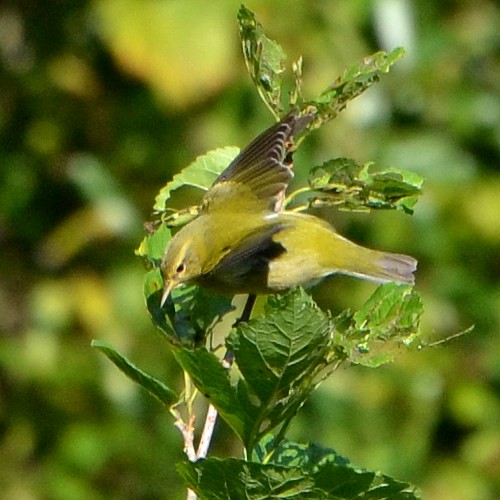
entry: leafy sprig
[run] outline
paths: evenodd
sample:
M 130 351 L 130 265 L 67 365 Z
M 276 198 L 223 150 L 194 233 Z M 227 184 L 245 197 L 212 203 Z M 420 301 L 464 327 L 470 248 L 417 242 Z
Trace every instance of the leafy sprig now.
M 418 295 L 411 287 L 392 284 L 380 286 L 358 311 L 347 310 L 334 317 L 320 309 L 304 290 L 298 288 L 280 296 L 269 296 L 264 305 L 265 313 L 231 328 L 224 344 L 231 354 L 229 364 L 207 339 L 222 326 L 234 307 L 230 299 L 212 294 L 193 286 L 172 291 L 173 299 L 164 309 L 159 306 L 163 283 L 157 266 L 174 231 L 197 215 L 197 205 L 180 210 L 175 203 L 176 195 L 187 188 L 197 190 L 200 199 L 216 178 L 239 152 L 238 148 L 223 148 L 199 157 L 161 189 L 155 201 L 154 210 L 159 219 L 136 251 L 153 267 L 145 276 L 144 295 L 152 321 L 170 345 L 175 358 L 186 375 L 184 392 L 176 390 L 142 370 L 106 343 L 94 341 L 93 346 L 101 351 L 124 373 L 167 407 L 184 437 L 188 460 L 177 465 L 177 469 L 192 491 L 205 499 L 310 498 L 416 499 L 419 495 L 412 486 L 381 474 L 358 468 L 332 450 L 312 444 L 295 443 L 287 439 L 286 432 L 293 418 L 319 384 L 341 364 L 356 364 L 374 368 L 392 360 L 395 346 L 426 346 L 419 332 L 422 304 Z M 242 6 L 238 15 L 244 58 L 251 77 L 262 99 L 278 120 L 290 106 L 315 112 L 315 117 L 303 136 L 338 115 L 348 103 L 378 81 L 404 53 L 401 49 L 373 54 L 347 70 L 315 99 L 305 99 L 302 84 L 302 58 L 292 63 L 291 84 L 287 84 L 286 56 L 281 46 L 266 36 L 261 25 L 251 11 Z M 337 158 L 311 169 L 308 185 L 289 195 L 286 208 L 300 210 L 321 206 L 333 206 L 345 210 L 395 209 L 412 214 L 423 180 L 413 173 L 392 168 L 376 169 L 372 163 L 361 165 L 354 160 Z M 196 459 L 205 456 L 193 450 L 193 399 L 197 393 L 203 395 L 239 438 L 245 450 L 245 459 Z M 293 88 L 286 103 L 284 88 Z

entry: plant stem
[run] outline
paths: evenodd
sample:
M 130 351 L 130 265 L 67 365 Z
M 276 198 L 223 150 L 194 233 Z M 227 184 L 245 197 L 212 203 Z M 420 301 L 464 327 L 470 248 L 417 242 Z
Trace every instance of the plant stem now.
M 187 424 L 181 419 L 177 420 L 174 425 L 178 428 L 181 433 L 183 437 L 184 445 L 184 451 L 190 461 L 196 461 L 196 455 L 193 444 L 194 440 L 194 422 L 195 416 L 191 415 Z
M 188 459 L 191 461 L 196 461 L 197 459 L 204 458 L 207 456 L 218 414 L 216 409 L 211 403 L 208 408 L 204 426 L 196 454 L 188 454 Z M 256 295 L 250 294 L 248 297 L 241 315 L 234 325 L 235 326 L 250 319 L 251 313 L 256 301 Z M 231 368 L 233 361 L 233 353 L 228 349 L 222 361 L 223 366 L 227 369 Z M 197 500 L 197 494 L 188 488 L 186 500 Z
M 217 411 L 211 403 L 208 408 L 203 431 L 200 440 L 196 454 L 197 459 L 201 458 L 205 458 L 207 455 L 214 429 L 217 418 Z

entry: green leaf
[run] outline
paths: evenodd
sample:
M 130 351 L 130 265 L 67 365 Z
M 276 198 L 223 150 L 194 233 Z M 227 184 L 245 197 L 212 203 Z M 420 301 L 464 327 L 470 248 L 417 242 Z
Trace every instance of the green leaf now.
M 236 388 L 231 385 L 228 370 L 223 367 L 220 360 L 213 354 L 202 347 L 192 350 L 174 346 L 173 353 L 175 358 L 181 366 L 189 375 L 197 388 L 215 407 L 226 422 L 243 441 L 247 438 L 256 416 L 256 408 L 248 404 L 241 404 L 242 400 L 238 398 Z
M 317 471 L 319 467 L 326 463 L 334 463 L 338 465 L 347 465 L 351 462 L 345 458 L 337 454 L 334 450 L 312 443 L 303 444 L 291 441 L 286 438 L 277 443 L 275 437 L 271 433 L 263 437 L 252 451 L 251 457 L 252 461 L 290 467 L 300 467 L 304 470 L 310 472 Z
M 333 498 L 351 499 L 360 497 L 364 498 L 375 476 L 375 473 L 353 468 L 350 466 L 342 466 L 332 463 L 326 463 L 313 474 L 317 487 L 323 491 L 333 496 Z
M 317 306 L 309 295 L 300 288 L 284 295 L 270 296 L 263 317 L 242 324 L 228 337 L 228 344 L 234 355 L 239 369 L 252 390 L 262 403 L 266 404 L 278 397 L 293 384 L 299 383 L 301 379 L 309 375 L 323 358 L 329 335 L 329 318 Z
M 284 439 L 277 446 L 273 435 L 266 435 L 252 452 L 252 459 L 262 463 L 301 468 L 305 475 L 309 475 L 314 478 L 316 488 L 336 498 L 415 498 L 414 488 L 407 483 L 401 482 L 387 476 L 358 468 L 354 466 L 345 458 L 340 456 L 333 450 L 314 444 L 308 444 L 298 443 Z
M 289 104 L 293 106 L 299 104 L 303 112 L 313 108 L 318 111 L 313 122 L 306 132 L 312 129 L 320 127 L 323 123 L 332 119 L 345 108 L 348 102 L 361 94 L 373 84 L 378 81 L 381 75 L 388 72 L 392 65 L 404 55 L 404 49 L 398 48 L 388 53 L 381 51 L 365 58 L 359 63 L 346 70 L 340 77 L 317 98 L 303 102 L 302 95 L 302 58 L 292 65 L 294 80 L 289 99 Z M 264 34 L 262 26 L 257 19 L 254 13 L 245 7 L 241 6 L 238 16 L 243 53 L 248 71 L 262 99 L 278 120 L 282 113 L 283 107 L 281 101 L 283 90 L 283 75 L 285 71 L 285 62 L 286 56 L 281 46 L 276 42 L 270 39 Z
M 172 236 L 170 228 L 166 224 L 162 223 L 155 232 L 145 237 L 135 252 L 138 256 L 144 257 L 152 264 L 159 265 L 165 251 L 165 249 Z
M 152 321 L 166 337 L 170 343 L 177 343 L 181 341 L 177 335 L 174 325 L 175 311 L 172 303 L 168 301 L 164 308 L 159 307 L 163 290 L 163 280 L 159 269 L 154 269 L 146 273 L 144 280 L 144 294 L 148 311 L 151 317 Z
M 315 207 L 329 205 L 333 205 L 345 210 L 394 209 L 398 209 L 412 214 L 423 184 L 423 178 L 412 172 L 391 168 L 376 170 L 373 163 L 362 165 L 357 164 L 354 160 L 343 158 L 337 158 L 312 169 L 309 178 L 309 185 L 312 191 L 320 192 L 321 196 L 312 197 L 309 201 L 309 205 Z
M 192 490 L 196 492 L 200 498 L 212 500 L 255 500 L 270 499 L 305 500 L 380 499 L 400 500 L 405 499 L 418 499 L 415 488 L 410 485 L 373 472 L 355 468 L 349 464 L 342 465 L 331 462 L 322 463 L 315 471 L 308 471 L 298 467 L 285 467 L 273 464 L 264 464 L 239 460 L 233 458 L 227 459 L 209 458 L 192 463 L 187 461 L 177 464 L 178 472 Z
M 186 186 L 193 187 L 199 189 L 203 192 L 208 190 L 221 172 L 226 168 L 239 152 L 237 147 L 228 146 L 228 147 L 216 149 L 196 158 L 197 159 L 179 173 L 174 176 L 172 180 L 161 189 L 155 200 L 154 210 L 161 212 L 167 210 L 167 203 L 173 192 L 181 187 Z
M 404 54 L 404 49 L 397 48 L 388 53 L 381 51 L 369 56 L 365 57 L 362 62 L 355 65 L 347 70 L 328 88 L 317 98 L 302 104 L 304 109 L 310 106 L 314 106 L 318 113 L 311 128 L 318 128 L 325 122 L 334 118 L 346 107 L 347 103 L 361 94 L 378 81 L 383 74 L 388 72 L 393 64 L 399 60 Z
M 185 462 L 177 464 L 177 469 L 182 478 L 187 482 L 188 486 L 198 494 L 200 498 L 207 500 L 244 500 L 281 499 L 293 500 L 308 499 L 318 499 L 326 497 L 315 496 L 312 479 L 304 475 L 300 469 L 258 464 L 232 458 L 228 459 L 209 458 L 195 463 Z
M 325 315 L 301 288 L 282 295 L 269 297 L 263 317 L 242 324 L 227 338 L 227 344 L 243 377 L 239 385 L 239 394 L 258 405 L 258 418 L 254 422 L 251 433 L 244 442 L 247 450 L 251 450 L 260 437 L 278 425 L 283 431 L 314 388 L 316 375 L 328 364 L 326 359 L 329 349 L 331 324 L 329 316 Z
M 106 342 L 97 340 L 93 340 L 91 346 L 101 351 L 127 376 L 142 387 L 148 392 L 155 397 L 168 408 L 169 408 L 178 402 L 179 396 L 162 382 L 141 370 L 127 359 L 127 358 L 116 351 L 111 345 Z
M 225 314 L 235 309 L 232 304 L 231 297 L 220 295 L 204 288 L 193 285 L 185 285 L 172 290 L 170 299 L 167 302 L 167 308 L 173 304 L 173 310 L 168 308 L 170 319 L 174 325 L 177 338 L 185 347 L 193 347 L 202 344 L 213 329 L 222 319 Z
M 399 481 L 382 474 L 358 468 L 351 465 L 339 465 L 331 462 L 327 462 L 320 467 L 313 475 L 316 487 L 320 490 L 328 494 L 328 498 L 343 499 L 367 499 L 371 500 L 380 499 L 387 499 L 395 500 L 412 499 L 417 500 L 419 497 L 414 486 L 408 483 Z
M 263 29 L 253 12 L 242 5 L 238 14 L 238 19 L 243 52 L 248 71 L 262 99 L 278 119 L 282 114 L 281 94 L 282 90 L 282 74 L 284 73 L 286 56 L 281 46 L 276 42 L 270 39 L 263 33 Z
M 163 280 L 160 269 L 156 268 L 146 273 L 144 281 L 144 294 L 147 307 L 153 322 L 162 332 L 171 344 L 179 344 L 189 347 L 194 347 L 204 341 L 206 337 L 217 323 L 222 320 L 223 316 L 234 308 L 231 302 L 231 298 L 213 293 L 193 285 L 180 286 L 173 290 L 165 305 L 160 308 L 160 303 L 163 292 Z
M 345 311 L 335 319 L 334 351 L 336 358 L 341 351 L 350 362 L 370 367 L 375 367 L 394 360 L 393 350 L 402 345 L 410 347 L 422 344 L 419 328 L 423 308 L 420 296 L 411 286 L 391 283 L 379 286 L 361 309 L 357 312 Z

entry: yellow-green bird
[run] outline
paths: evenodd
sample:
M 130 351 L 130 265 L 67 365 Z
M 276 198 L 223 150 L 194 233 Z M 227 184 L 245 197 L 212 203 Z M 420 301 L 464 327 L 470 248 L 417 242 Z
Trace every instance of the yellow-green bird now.
M 309 286 L 330 275 L 337 273 L 350 275 L 380 283 L 392 282 L 413 283 L 417 261 L 410 256 L 369 249 L 356 244 L 338 234 L 332 226 L 320 218 L 307 214 L 280 210 L 285 190 L 293 176 L 290 159 L 293 148 L 293 137 L 302 131 L 313 118 L 313 114 L 300 114 L 293 110 L 281 121 L 264 132 L 242 151 L 216 180 L 204 197 L 199 215 L 176 233 L 167 246 L 161 264 L 164 287 L 161 305 L 165 303 L 172 289 L 183 283 L 194 283 L 228 294 L 264 294 L 282 292 L 296 286 Z

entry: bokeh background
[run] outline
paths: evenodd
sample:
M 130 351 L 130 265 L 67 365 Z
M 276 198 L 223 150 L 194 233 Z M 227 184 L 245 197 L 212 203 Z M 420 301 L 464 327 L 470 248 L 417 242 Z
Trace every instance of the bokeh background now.
M 158 190 L 172 175 L 205 151 L 227 145 L 243 146 L 273 121 L 246 74 L 235 20 L 240 1 L 172 0 L 120 0 L 70 1 L 3 0 L 0 12 L 0 485 L 5 499 L 181 499 L 186 493 L 175 472 L 175 462 L 182 458 L 182 443 L 169 414 L 89 346 L 93 338 L 109 341 L 143 368 L 180 389 L 182 380 L 165 344 L 150 323 L 142 298 L 143 263 L 134 254 Z M 426 177 L 425 191 L 413 218 L 399 213 L 329 214 L 342 233 L 369 245 L 413 254 L 421 261 L 416 284 L 426 305 L 422 329 L 432 342 L 475 325 L 474 333 L 423 351 L 397 352 L 395 363 L 376 370 L 344 367 L 330 378 L 302 411 L 292 429 L 291 438 L 330 446 L 360 466 L 378 469 L 419 486 L 427 500 L 483 500 L 500 498 L 500 14 L 494 0 L 446 1 L 379 0 L 367 1 L 247 0 L 271 37 L 279 41 L 292 60 L 304 55 L 305 92 L 313 97 L 345 68 L 375 50 L 406 46 L 407 56 L 384 80 L 355 102 L 340 117 L 306 140 L 297 158 L 298 182 L 305 179 L 299 170 L 339 155 L 413 170 Z M 314 290 L 319 303 L 335 312 L 362 304 L 374 286 L 340 276 Z M 240 448 L 224 425 L 218 426 L 213 453 L 240 455 Z

